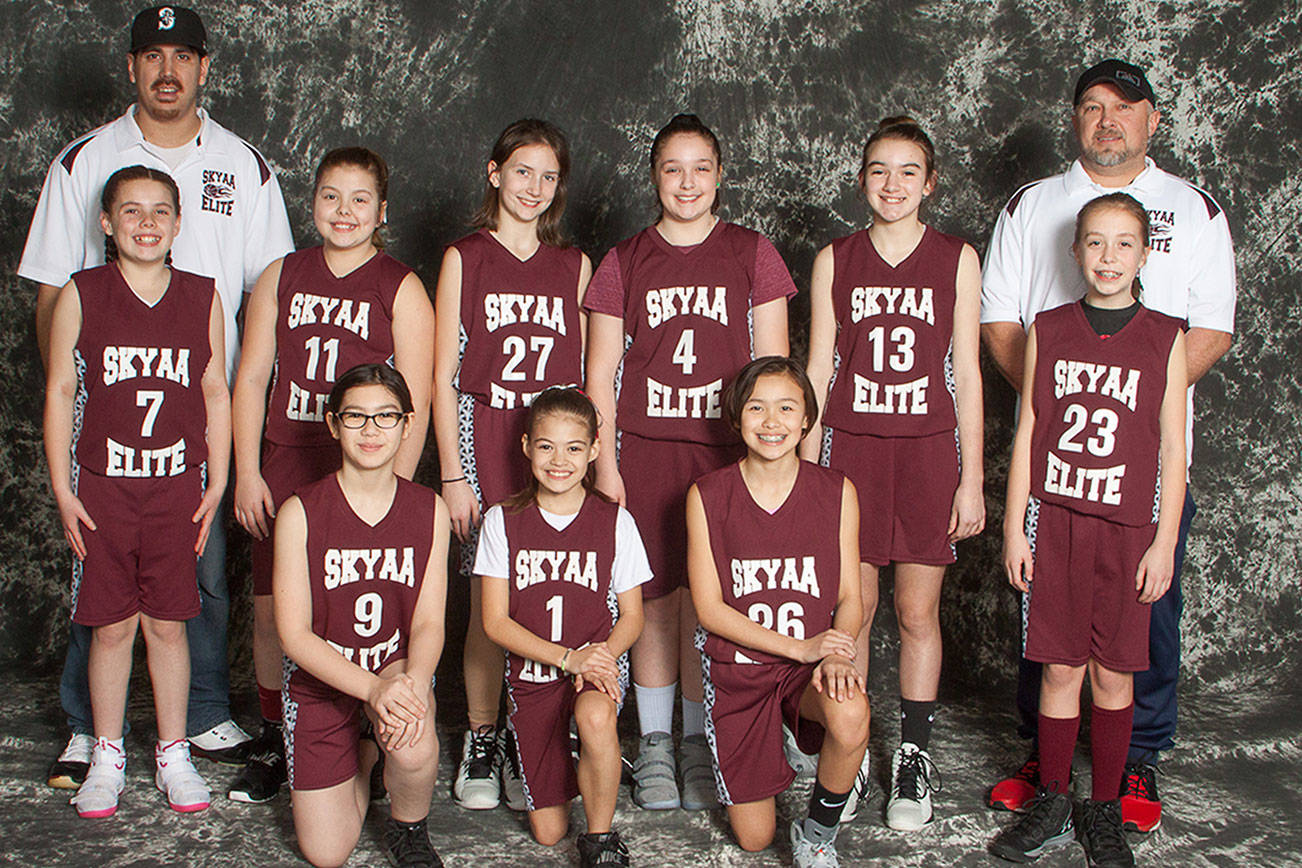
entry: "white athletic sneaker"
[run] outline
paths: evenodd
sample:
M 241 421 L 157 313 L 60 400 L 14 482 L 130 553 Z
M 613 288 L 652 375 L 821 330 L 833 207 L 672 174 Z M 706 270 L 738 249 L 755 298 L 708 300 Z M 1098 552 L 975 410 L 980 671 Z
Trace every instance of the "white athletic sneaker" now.
M 858 773 L 840 818 L 839 825 L 847 825 L 855 819 L 860 808 L 867 800 L 871 790 L 870 753 L 866 750 Z
M 793 865 L 797 868 L 839 868 L 839 862 L 833 839 L 818 845 L 808 840 L 803 833 L 803 820 L 794 820 L 790 827 L 790 836 L 793 852 Z
M 105 738 L 100 738 L 94 743 L 90 766 L 84 780 L 70 801 L 82 818 L 101 818 L 111 816 L 116 812 L 120 794 L 125 786 L 125 753 L 121 747 Z
M 463 744 L 463 754 L 453 789 L 454 799 L 460 807 L 475 810 L 483 810 L 497 808 L 500 799 L 501 781 L 496 757 L 497 749 L 497 730 L 493 725 L 484 725 L 475 730 L 467 730 Z
M 193 756 L 204 758 L 222 764 L 242 766 L 247 762 L 254 747 L 251 737 L 231 719 L 219 723 L 202 733 L 189 739 Z
M 788 763 L 795 772 L 798 778 L 811 778 L 816 775 L 817 767 L 817 756 L 807 754 L 801 751 L 791 730 L 784 724 L 782 728 L 783 734 L 783 748 Z
M 891 786 L 886 809 L 886 823 L 888 827 L 900 831 L 917 831 L 933 819 L 931 791 L 940 789 L 939 775 L 928 753 L 911 743 L 904 743 L 895 752 L 892 762 Z
M 501 780 L 503 798 L 510 810 L 519 812 L 527 810 L 527 805 L 522 778 L 520 773 L 514 737 L 508 728 L 504 727 L 500 730 L 497 751 L 498 772 Z
M 209 788 L 195 768 L 190 757 L 188 740 L 180 739 L 166 744 L 158 741 L 155 751 L 156 766 L 155 785 L 166 797 L 171 808 L 176 811 L 186 813 L 201 811 L 209 807 L 211 800 Z

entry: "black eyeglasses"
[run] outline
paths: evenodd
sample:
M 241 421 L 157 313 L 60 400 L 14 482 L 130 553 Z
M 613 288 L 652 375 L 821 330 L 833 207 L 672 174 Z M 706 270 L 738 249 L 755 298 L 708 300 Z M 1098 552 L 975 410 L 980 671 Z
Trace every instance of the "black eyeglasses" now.
M 353 429 L 363 429 L 368 421 L 373 421 L 377 428 L 384 429 L 393 429 L 405 418 L 406 414 L 399 411 L 390 410 L 372 414 L 368 414 L 356 411 L 346 411 L 336 414 L 336 417 L 344 428 Z

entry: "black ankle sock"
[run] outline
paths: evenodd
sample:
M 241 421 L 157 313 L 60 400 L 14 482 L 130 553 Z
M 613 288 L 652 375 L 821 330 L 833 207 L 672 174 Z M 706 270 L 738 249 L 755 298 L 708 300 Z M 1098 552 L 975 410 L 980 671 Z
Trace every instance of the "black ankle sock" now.
M 935 714 L 936 701 L 915 701 L 901 698 L 901 743 L 913 743 L 922 751 L 927 749 Z
M 413 822 L 409 822 L 399 821 L 391 816 L 391 822 L 400 829 L 406 831 L 418 831 L 426 828 L 427 822 L 427 817 Z
M 835 794 L 825 788 L 821 782 L 816 781 L 810 799 L 808 813 L 808 820 L 818 826 L 828 830 L 834 831 L 839 823 L 842 812 L 848 800 L 850 792 Z M 807 835 L 812 831 L 807 823 L 806 830 Z

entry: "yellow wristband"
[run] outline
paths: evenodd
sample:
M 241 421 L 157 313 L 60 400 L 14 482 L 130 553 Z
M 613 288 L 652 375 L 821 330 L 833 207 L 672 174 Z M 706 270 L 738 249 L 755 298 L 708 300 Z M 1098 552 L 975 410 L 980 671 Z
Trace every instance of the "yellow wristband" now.
M 567 648 L 561 660 L 560 667 L 562 673 L 568 675 L 567 666 L 567 662 L 573 650 Z

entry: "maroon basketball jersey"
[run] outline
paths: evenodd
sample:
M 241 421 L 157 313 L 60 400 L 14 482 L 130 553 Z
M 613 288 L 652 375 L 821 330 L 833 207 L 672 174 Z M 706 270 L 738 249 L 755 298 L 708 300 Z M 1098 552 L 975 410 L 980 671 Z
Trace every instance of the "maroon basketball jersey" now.
M 437 498 L 432 490 L 399 478 L 393 503 L 384 518 L 372 528 L 352 511 L 333 473 L 295 492 L 303 504 L 307 525 L 307 552 L 312 605 L 312 630 L 340 654 L 370 672 L 378 672 L 391 662 L 406 658 L 410 626 L 433 542 L 433 521 Z M 301 669 L 294 676 L 310 683 L 320 683 Z
M 82 325 L 75 351 L 82 392 L 77 399 L 74 423 L 74 452 L 81 468 L 100 475 L 129 478 L 175 476 L 205 462 L 207 417 L 201 381 L 211 356 L 209 325 L 215 285 L 213 279 L 173 269 L 166 293 L 152 307 L 142 301 L 126 283 L 115 263 L 73 274 L 82 306 Z
M 720 220 L 702 244 L 686 248 L 670 245 L 653 225 L 615 247 L 624 286 L 624 323 L 628 344 L 622 364 L 618 409 L 618 427 L 646 437 L 721 445 L 735 442 L 735 435 L 723 418 L 721 399 L 723 388 L 752 356 L 753 346 L 750 318 L 758 233 Z
M 537 393 L 551 386 L 582 383 L 582 343 L 577 292 L 583 254 L 576 248 L 558 248 L 542 244 L 528 260 L 521 261 L 486 231 L 482 229 L 454 243 L 462 260 L 461 321 L 461 355 L 457 383 L 459 390 L 496 409 L 527 407 Z
M 503 509 L 509 557 L 509 614 L 512 619 L 543 639 L 572 648 L 607 639 L 617 617 L 617 606 L 611 590 L 611 573 L 614 560 L 618 506 L 589 494 L 576 517 L 560 532 L 546 522 L 535 503 L 515 514 Z M 560 678 L 559 669 L 508 653 L 506 675 L 512 682 L 543 683 Z
M 270 442 L 294 446 L 326 445 L 333 441 L 324 422 L 326 401 L 337 377 L 352 367 L 363 363 L 393 363 L 392 314 L 397 290 L 411 269 L 381 252 L 343 277 L 336 277 L 327 266 L 321 245 L 289 254 L 284 258 L 277 290 L 278 310 L 276 329 L 277 355 L 275 379 L 268 408 L 265 435 Z
M 1125 327 L 1109 337 L 1099 336 L 1088 323 L 1079 302 L 1072 302 L 1036 315 L 1037 354 L 1033 391 L 1035 422 L 1032 434 L 1031 463 L 1032 493 L 1044 501 L 1127 525 L 1145 525 L 1157 520 L 1161 404 L 1165 394 L 1167 367 L 1172 345 L 1181 326 L 1178 320 L 1142 307 Z
M 917 248 L 894 268 L 882 259 L 865 230 L 833 241 L 834 275 L 831 295 L 839 332 L 836 346 L 838 365 L 823 420 L 836 430 L 879 436 L 923 436 L 954 429 L 957 423 L 949 370 L 958 263 L 964 244 L 963 240 L 927 227 Z
M 797 639 L 809 638 L 831 627 L 839 593 L 841 504 L 845 477 L 840 473 L 802 460 L 795 485 L 782 506 L 772 515 L 755 503 L 741 475 L 740 464 L 734 464 L 704 476 L 696 482 L 706 512 L 710 543 L 725 602 L 758 624 Z M 707 632 L 703 651 L 713 659 L 728 663 L 789 662 L 784 658 L 747 648 Z

